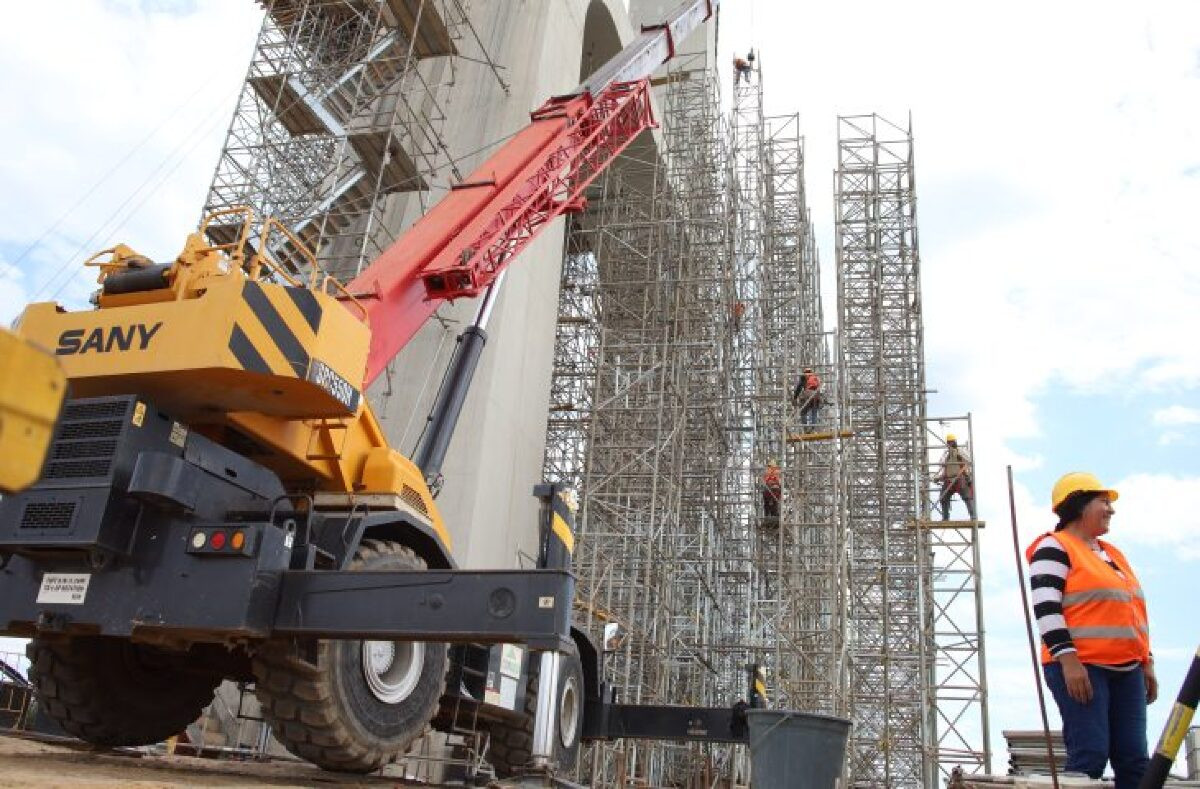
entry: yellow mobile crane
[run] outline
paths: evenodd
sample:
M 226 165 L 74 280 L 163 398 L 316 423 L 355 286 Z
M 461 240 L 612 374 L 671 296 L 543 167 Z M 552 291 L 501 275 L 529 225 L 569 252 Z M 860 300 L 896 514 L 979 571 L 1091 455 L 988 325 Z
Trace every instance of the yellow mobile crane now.
M 492 301 L 506 265 L 556 216 L 583 208 L 583 190 L 638 134 L 653 125 L 648 78 L 686 36 L 712 16 L 717 0 L 687 0 L 568 95 L 553 98 L 532 114 L 530 123 L 452 191 L 356 279 L 344 285 L 323 272 L 311 252 L 301 275 L 276 263 L 270 249 L 304 250 L 288 229 L 269 218 L 259 227 L 248 208 L 208 216 L 173 262 L 158 264 L 120 244 L 91 258 L 100 283 L 93 310 L 69 311 L 54 303 L 30 304 L 17 325 L 21 339 L 52 350 L 71 386 L 43 467 L 34 456 L 35 436 L 23 468 L 42 472 L 27 491 L 0 500 L 0 634 L 30 637 L 31 677 L 48 713 L 73 735 L 103 745 L 152 743 L 176 734 L 197 717 L 223 679 L 252 681 L 275 735 L 294 753 L 325 768 L 368 772 L 398 757 L 431 723 L 447 726 L 453 709 L 469 708 L 491 731 L 490 759 L 500 774 L 571 762 L 582 738 L 647 737 L 740 741 L 745 737 L 735 710 L 623 706 L 605 691 L 594 646 L 570 621 L 573 507 L 560 485 L 537 486 L 543 507 L 539 569 L 520 571 L 460 571 L 428 483 L 436 478 L 483 344 Z M 478 319 L 462 336 L 424 437 L 411 460 L 390 447 L 363 393 L 443 301 L 482 295 Z M 487 669 L 503 644 L 528 646 L 519 693 L 508 705 L 488 703 Z M 53 398 L 33 392 L 24 401 L 46 425 Z M 226 244 L 211 241 L 215 225 L 241 228 Z M 4 360 L 21 365 L 27 349 L 11 342 Z M 23 400 L 5 392 L 10 415 Z

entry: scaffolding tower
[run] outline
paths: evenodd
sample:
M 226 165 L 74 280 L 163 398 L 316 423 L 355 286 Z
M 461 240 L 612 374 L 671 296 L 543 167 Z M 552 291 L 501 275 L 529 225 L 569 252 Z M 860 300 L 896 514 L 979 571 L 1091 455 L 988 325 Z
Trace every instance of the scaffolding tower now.
M 838 166 L 835 178 L 840 363 L 845 376 L 843 405 L 855 435 L 845 461 L 848 507 L 848 591 L 847 628 L 850 713 L 854 723 L 849 750 L 850 779 L 857 786 L 933 787 L 928 685 L 933 669 L 933 644 L 926 622 L 931 603 L 927 586 L 929 545 L 927 530 L 916 528 L 925 486 L 925 390 L 911 131 L 875 115 L 838 117 Z
M 845 681 L 843 652 L 845 567 L 844 549 L 845 511 L 840 477 L 843 442 L 850 435 L 842 423 L 838 393 L 841 377 L 830 348 L 830 335 L 824 326 L 819 260 L 803 183 L 804 153 L 797 115 L 766 117 L 762 154 L 766 219 L 761 273 L 762 365 L 765 370 L 759 387 L 763 431 L 773 450 L 782 438 L 784 463 L 782 509 L 771 572 L 779 578 L 778 589 L 763 602 L 768 619 L 767 633 L 775 647 L 777 707 L 840 715 L 845 713 Z M 810 370 L 822 379 L 816 396 L 796 389 L 803 370 Z
M 782 490 L 788 473 L 782 451 L 782 434 L 771 430 L 764 413 L 779 403 L 768 403 L 769 395 L 761 392 L 767 351 L 761 340 L 765 330 L 764 253 L 767 226 L 762 149 L 766 130 L 762 107 L 762 69 L 735 74 L 731 100 L 728 191 L 731 217 L 729 239 L 736 318 L 731 337 L 729 408 L 731 435 L 737 438 L 731 462 L 741 474 L 729 477 L 728 497 L 732 500 L 731 562 L 724 573 L 732 596 L 728 603 L 735 616 L 726 637 L 749 665 L 763 668 L 771 704 L 777 703 L 779 675 L 788 673 L 777 663 L 770 626 L 775 621 L 766 607 L 779 588 L 778 565 L 781 515 L 790 504 Z M 765 473 L 771 462 L 777 466 L 781 493 L 778 497 L 765 487 Z
M 460 52 L 487 64 L 498 81 L 499 72 L 473 28 L 465 0 L 259 0 L 267 12 L 204 207 L 206 213 L 249 207 L 259 216 L 275 216 L 307 249 L 316 251 L 323 269 L 347 281 L 373 260 L 440 194 L 434 178 L 441 173 L 459 180 L 461 174 L 441 136 L 446 117 L 442 104 L 445 89 L 452 81 Z M 303 273 L 311 264 L 291 240 L 278 235 L 270 252 L 294 273 Z M 207 230 L 211 243 L 233 243 L 240 226 L 232 216 L 228 222 L 214 222 Z
M 797 116 L 764 117 L 760 71 L 733 86 L 731 122 L 723 123 L 713 71 L 699 54 L 681 59 L 661 85 L 662 129 L 656 148 L 636 146 L 594 186 L 586 213 L 572 218 L 566 238 L 545 469 L 547 477 L 577 484 L 583 501 L 575 562 L 578 611 L 592 633 L 603 634 L 606 677 L 630 702 L 725 705 L 746 697 L 746 668 L 754 664 L 767 672 L 770 706 L 843 714 L 847 706 L 844 631 L 846 572 L 841 462 L 846 434 L 837 392 L 841 380 L 822 315 L 819 263 L 804 191 L 802 143 Z M 604 787 L 746 779 L 745 753 L 739 748 L 635 742 L 594 746 L 585 758 L 584 778 Z M 800 372 L 807 365 L 820 372 L 829 393 L 815 423 L 806 433 L 790 396 Z M 783 506 L 777 518 L 763 515 L 762 474 L 769 458 L 782 466 Z
M 729 438 L 721 407 L 724 394 L 729 298 L 724 136 L 714 76 L 704 54 L 678 56 L 659 90 L 663 126 L 654 146 L 644 137 L 592 187 L 587 212 L 572 219 L 566 237 L 545 468 L 546 477 L 574 482 L 582 492 L 575 562 L 578 616 L 593 633 L 604 636 L 605 676 L 626 702 L 727 705 L 743 695 L 742 655 L 727 635 L 736 629 L 726 598 L 739 585 L 725 575 L 730 505 L 720 494 Z M 582 775 L 597 786 L 656 785 L 694 776 L 728 774 L 739 769 L 733 748 L 653 742 L 598 744 L 585 755 Z
M 930 727 L 936 734 L 935 760 L 939 770 L 938 780 L 946 779 L 957 766 L 967 773 L 987 773 L 990 769 L 990 740 L 980 563 L 980 530 L 986 525 L 977 519 L 978 507 L 972 422 L 970 415 L 929 418 L 924 432 L 926 469 L 921 525 L 928 531 L 930 608 L 926 615 L 935 654 L 935 665 L 930 687 Z M 961 477 L 948 470 L 948 439 L 953 436 L 969 464 Z
M 833 714 L 844 709 L 844 680 L 841 638 L 844 579 L 843 510 L 839 480 L 842 433 L 836 391 L 839 379 L 822 319 L 819 263 L 806 200 L 803 176 L 804 155 L 798 116 L 763 116 L 761 64 L 756 78 L 735 82 L 731 130 L 734 284 L 742 315 L 732 349 L 735 413 L 741 420 L 736 434 L 745 437 L 740 465 L 754 471 L 742 508 L 753 511 L 743 553 L 750 572 L 748 612 L 741 634 L 752 662 L 765 668 L 774 706 Z M 778 516 L 763 510 L 768 499 L 758 493 L 764 467 L 772 461 L 779 465 L 781 486 Z M 808 404 L 808 394 L 794 392 L 802 370 L 810 368 L 823 379 L 819 397 Z

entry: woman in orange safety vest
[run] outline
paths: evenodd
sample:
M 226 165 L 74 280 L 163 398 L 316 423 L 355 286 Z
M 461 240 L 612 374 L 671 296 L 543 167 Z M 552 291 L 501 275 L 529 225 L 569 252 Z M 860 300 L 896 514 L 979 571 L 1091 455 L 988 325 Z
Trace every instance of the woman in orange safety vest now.
M 1100 537 L 1108 533 L 1117 491 L 1104 486 L 1091 473 L 1075 472 L 1063 476 L 1052 489 L 1052 509 L 1060 519 L 1056 529 L 1035 539 L 1026 550 L 1035 613 L 1041 634 L 1043 673 L 1061 714 L 1068 757 L 1066 768 L 1099 779 L 1107 762 L 1112 761 L 1116 789 L 1136 789 L 1147 766 L 1146 706 L 1157 698 L 1157 684 L 1150 650 L 1145 596 L 1125 555 Z

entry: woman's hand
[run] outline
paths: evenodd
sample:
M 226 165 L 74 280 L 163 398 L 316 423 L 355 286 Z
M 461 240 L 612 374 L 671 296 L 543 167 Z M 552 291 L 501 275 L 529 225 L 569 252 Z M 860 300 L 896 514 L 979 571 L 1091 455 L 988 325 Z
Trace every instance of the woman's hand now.
M 1088 704 L 1092 700 L 1093 692 L 1088 673 L 1075 652 L 1067 652 L 1057 657 L 1062 668 L 1068 694 L 1072 699 L 1081 704 Z
M 1152 704 L 1157 699 L 1158 693 L 1158 683 L 1155 672 L 1153 661 L 1144 664 L 1143 669 L 1146 688 L 1146 694 L 1147 704 Z

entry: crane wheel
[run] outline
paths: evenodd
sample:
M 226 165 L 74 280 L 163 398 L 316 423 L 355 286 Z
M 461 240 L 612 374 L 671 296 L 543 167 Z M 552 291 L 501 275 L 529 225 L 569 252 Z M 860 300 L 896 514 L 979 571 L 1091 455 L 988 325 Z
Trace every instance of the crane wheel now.
M 582 666 L 577 650 L 573 646 L 563 659 L 556 695 L 557 718 L 554 736 L 554 752 L 551 757 L 557 769 L 566 774 L 573 772 L 578 760 L 583 723 L 584 685 Z M 524 705 L 525 718 L 518 724 L 491 724 L 490 729 L 490 741 L 488 757 L 499 778 L 513 777 L 531 766 L 535 716 L 541 685 L 538 675 L 539 667 L 536 661 L 530 669 L 530 678 Z
M 256 654 L 253 663 L 257 696 L 276 737 L 294 754 L 327 770 L 362 773 L 371 772 L 397 759 L 427 730 L 443 692 L 449 662 L 445 643 L 342 640 L 318 640 L 308 645 L 274 641 Z M 408 548 L 391 541 L 365 540 L 358 548 L 348 569 L 364 571 L 393 571 L 425 569 L 427 564 Z
M 121 638 L 90 636 L 51 641 L 35 637 L 26 648 L 31 661 L 30 676 L 44 710 L 69 734 L 92 744 L 107 746 L 151 745 L 183 732 L 212 701 L 222 674 L 187 664 L 187 657 Z

